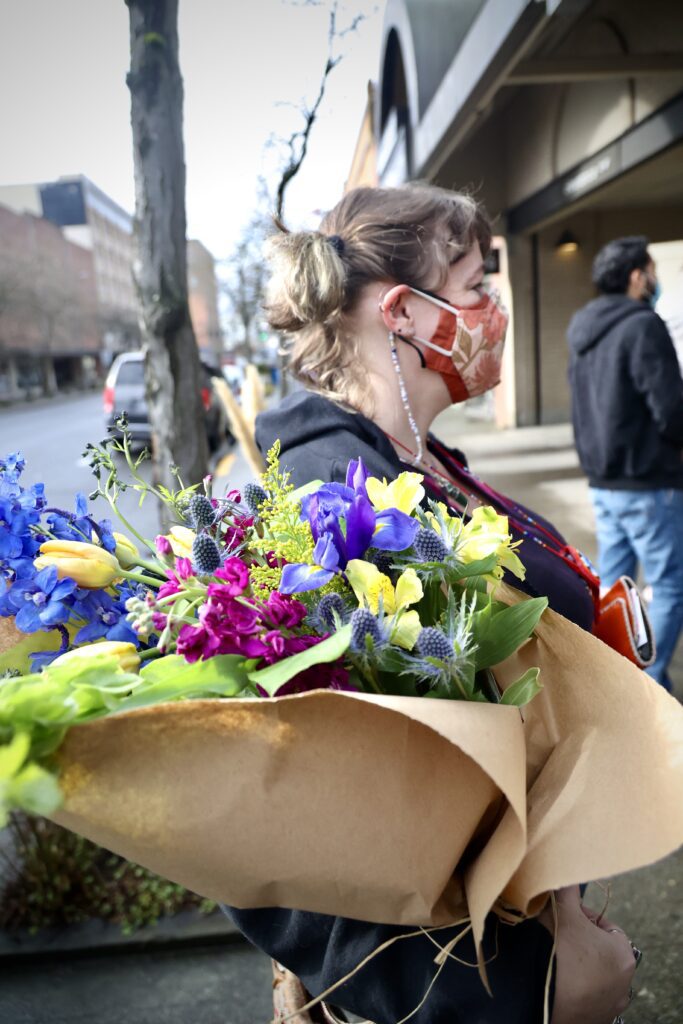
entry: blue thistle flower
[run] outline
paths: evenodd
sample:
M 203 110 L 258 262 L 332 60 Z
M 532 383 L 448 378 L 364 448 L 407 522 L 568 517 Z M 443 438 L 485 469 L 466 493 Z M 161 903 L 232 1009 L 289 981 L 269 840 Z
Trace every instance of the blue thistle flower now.
M 366 638 L 368 635 L 376 646 L 384 642 L 377 618 L 369 609 L 360 608 L 355 610 L 351 616 L 351 649 L 355 651 L 364 652 L 366 648 Z
M 452 643 L 446 635 L 439 629 L 435 627 L 426 627 L 421 630 L 416 643 L 416 648 L 419 654 L 423 657 L 428 657 L 447 662 L 456 654 Z
M 324 630 L 331 631 L 335 630 L 336 625 L 333 613 L 334 611 L 343 623 L 347 615 L 346 607 L 343 599 L 339 593 L 329 593 L 322 597 L 316 611 L 318 621 Z
M 264 489 L 256 483 L 248 482 L 242 490 L 242 497 L 248 509 L 254 516 L 258 516 L 258 510 L 260 505 L 267 500 L 267 495 Z
M 188 513 L 191 521 L 197 531 L 212 526 L 215 521 L 215 510 L 210 500 L 207 496 L 200 494 L 194 494 L 189 502 Z
M 414 542 L 414 549 L 419 559 L 425 562 L 443 562 L 448 557 L 450 553 L 449 549 L 440 536 L 432 529 L 421 527 L 417 532 Z
M 199 533 L 195 538 L 192 545 L 192 562 L 195 569 L 199 575 L 211 575 L 221 564 L 221 555 L 220 550 L 215 540 L 205 533 Z

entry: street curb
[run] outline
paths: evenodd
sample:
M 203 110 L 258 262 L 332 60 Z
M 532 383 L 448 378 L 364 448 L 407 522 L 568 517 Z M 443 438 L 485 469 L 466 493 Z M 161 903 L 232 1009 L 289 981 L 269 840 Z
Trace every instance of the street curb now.
M 33 935 L 24 930 L 14 934 L 0 930 L 0 962 L 41 960 L 105 954 L 111 952 L 120 953 L 154 951 L 165 952 L 189 947 L 244 942 L 243 936 L 226 915 L 219 911 L 206 915 L 193 911 L 184 911 L 171 917 L 161 918 L 157 926 L 147 926 L 127 935 L 122 932 L 120 926 L 95 919 L 77 924 L 43 929 Z

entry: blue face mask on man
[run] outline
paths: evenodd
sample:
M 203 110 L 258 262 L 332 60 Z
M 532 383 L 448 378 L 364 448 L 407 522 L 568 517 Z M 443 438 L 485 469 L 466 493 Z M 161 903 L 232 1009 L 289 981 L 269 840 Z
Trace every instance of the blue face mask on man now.
M 646 283 L 644 292 L 642 296 L 642 301 L 649 303 L 654 310 L 661 295 L 661 288 L 658 279 L 653 275 L 648 274 L 646 278 Z

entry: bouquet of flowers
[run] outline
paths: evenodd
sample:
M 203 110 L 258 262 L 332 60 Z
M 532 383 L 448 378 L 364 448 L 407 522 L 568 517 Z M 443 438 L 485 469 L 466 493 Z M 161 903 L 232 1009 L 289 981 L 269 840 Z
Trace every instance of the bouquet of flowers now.
M 536 912 L 549 888 L 645 863 L 677 847 L 682 831 L 680 728 L 661 728 L 661 702 L 676 703 L 613 652 L 548 610 L 545 598 L 527 599 L 500 584 L 504 572 L 524 576 L 505 518 L 480 507 L 467 523 L 425 497 L 419 474 L 404 473 L 391 483 L 371 477 L 359 459 L 350 463 L 344 485 L 313 483 L 295 492 L 279 469 L 277 445 L 259 483 L 214 497 L 210 480 L 171 492 L 145 483 L 123 426 L 123 435 L 87 449 L 97 484 L 91 498 L 103 496 L 119 518 L 118 497 L 125 486 L 161 499 L 174 525 L 151 542 L 123 518 L 124 535 L 89 513 L 86 497 L 78 494 L 74 513 L 49 507 L 41 485 L 22 486 L 22 456 L 12 455 L 0 462 L 0 797 L 0 819 L 13 807 L 41 813 L 205 896 L 242 906 L 284 905 L 394 923 L 439 924 L 469 913 L 478 942 L 488 910 L 502 902 L 523 913 Z M 626 732 L 638 715 L 642 753 L 631 760 L 640 773 L 638 793 L 614 782 L 615 742 L 596 734 L 596 713 L 586 681 L 577 684 L 577 664 L 599 672 L 603 696 L 618 685 Z M 637 822 L 665 810 L 666 825 L 625 845 L 621 829 L 598 841 L 584 824 L 617 804 Z M 586 772 L 607 779 L 600 798 L 585 802 Z M 130 472 L 125 481 L 118 470 L 120 456 Z

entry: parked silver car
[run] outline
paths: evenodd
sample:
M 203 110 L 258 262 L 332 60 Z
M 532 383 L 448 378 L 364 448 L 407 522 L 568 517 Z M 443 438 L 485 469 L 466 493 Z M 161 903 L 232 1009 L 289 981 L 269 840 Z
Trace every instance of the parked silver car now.
M 120 354 L 115 358 L 107 376 L 103 396 L 106 427 L 113 427 L 116 419 L 125 412 L 128 419 L 131 436 L 136 442 L 149 443 L 151 434 L 145 391 L 143 354 L 139 351 Z M 214 370 L 206 361 L 201 361 L 202 378 L 201 391 L 209 449 L 212 454 L 225 444 L 234 444 L 223 405 L 213 387 L 212 378 L 221 378 L 220 370 Z

